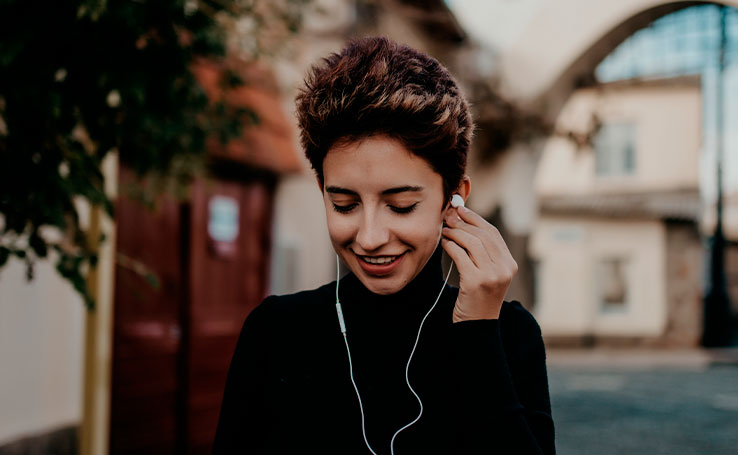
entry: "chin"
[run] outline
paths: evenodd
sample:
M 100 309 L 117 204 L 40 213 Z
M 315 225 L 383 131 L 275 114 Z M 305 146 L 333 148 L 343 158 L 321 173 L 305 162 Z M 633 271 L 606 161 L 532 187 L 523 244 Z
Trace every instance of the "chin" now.
M 366 288 L 375 294 L 382 295 L 389 295 L 394 294 L 398 292 L 403 289 L 405 284 L 402 283 L 398 284 L 390 283 L 386 282 L 378 283 L 378 281 L 384 280 L 380 278 L 369 277 L 365 275 L 358 276 Z
M 394 294 L 402 290 L 413 278 L 407 275 L 407 272 L 398 270 L 397 273 L 386 276 L 374 276 L 368 273 L 355 261 L 353 272 L 368 290 L 375 294 L 382 295 L 387 295 Z M 406 266 L 408 264 L 402 264 Z

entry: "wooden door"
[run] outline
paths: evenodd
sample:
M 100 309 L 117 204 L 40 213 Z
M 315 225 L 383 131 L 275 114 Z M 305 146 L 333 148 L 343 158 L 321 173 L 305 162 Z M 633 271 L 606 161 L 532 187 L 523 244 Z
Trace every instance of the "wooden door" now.
M 189 453 L 210 453 L 220 408 L 227 371 L 245 317 L 265 296 L 268 274 L 271 239 L 272 199 L 273 192 L 269 183 L 262 180 L 253 180 L 248 182 L 220 181 L 215 186 L 201 181 L 193 189 L 191 222 L 189 275 L 190 303 L 187 366 L 188 375 L 187 398 L 187 444 Z M 211 236 L 214 203 L 224 199 L 237 203 L 238 234 L 230 246 L 218 244 Z
M 111 453 L 209 453 L 217 422 L 227 371 L 242 324 L 249 311 L 263 299 L 268 278 L 272 209 L 273 181 L 262 177 L 243 181 L 199 181 L 193 185 L 190 199 L 186 203 L 164 198 L 154 211 L 123 195 L 117 203 L 117 249 L 111 411 Z M 237 211 L 236 235 L 227 243 L 212 234 L 214 199 Z M 127 171 L 121 170 L 121 184 L 132 179 Z
M 176 444 L 178 424 L 177 420 L 180 390 L 182 336 L 181 313 L 186 292 L 182 278 L 182 259 L 187 240 L 181 237 L 182 215 L 181 204 L 172 199 L 163 198 L 154 211 L 122 193 L 116 204 L 117 230 L 117 253 L 115 276 L 110 448 L 112 453 L 174 453 Z M 133 178 L 129 170 L 121 169 L 121 188 L 131 182 Z

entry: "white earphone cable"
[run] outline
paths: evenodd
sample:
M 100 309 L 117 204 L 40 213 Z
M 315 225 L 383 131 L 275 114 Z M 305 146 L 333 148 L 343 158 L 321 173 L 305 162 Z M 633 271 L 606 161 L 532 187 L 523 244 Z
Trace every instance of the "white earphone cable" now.
M 336 255 L 337 265 L 336 296 L 336 308 L 340 326 L 345 342 L 348 358 L 351 381 L 355 390 L 359 404 L 361 415 L 362 432 L 366 446 L 373 455 L 377 455 L 370 445 L 366 434 L 365 419 L 363 405 L 357 385 L 354 378 L 352 361 L 346 332 L 346 328 L 341 305 L 339 300 L 338 291 L 340 280 L 340 264 L 338 255 Z M 405 377 L 408 388 L 418 401 L 420 408 L 419 412 L 415 419 L 399 429 L 394 434 L 391 440 L 391 455 L 394 455 L 394 443 L 396 438 L 400 433 L 414 424 L 421 418 L 424 409 L 422 401 L 411 385 L 409 379 L 409 367 L 417 347 L 421 331 L 426 320 L 437 304 L 445 288 L 453 266 L 452 261 L 440 293 L 431 307 L 421 321 L 414 345 L 405 368 Z
M 438 302 L 444 290 L 452 269 L 453 267 L 453 262 L 452 262 L 443 285 L 441 291 L 433 304 L 422 320 L 417 334 L 415 342 L 407 363 L 405 373 L 406 382 L 408 387 L 419 403 L 420 409 L 418 414 L 415 419 L 396 431 L 391 440 L 391 454 L 394 455 L 394 442 L 399 433 L 416 423 L 421 418 L 424 408 L 421 399 L 411 385 L 409 379 L 409 370 L 410 364 L 416 349 L 423 326 L 427 318 L 433 310 Z
M 358 388 L 353 375 L 353 366 L 347 337 L 345 324 L 341 305 L 339 300 L 338 293 L 340 278 L 340 264 L 338 255 L 336 255 L 337 265 L 336 299 L 336 307 L 340 326 L 346 347 L 348 358 L 351 382 L 352 382 L 359 404 L 361 416 L 361 420 L 362 432 L 365 443 L 370 452 L 374 455 L 378 455 L 372 448 L 368 441 L 366 433 L 365 420 L 363 405 Z
M 350 372 L 351 381 L 355 390 L 359 404 L 361 416 L 361 424 L 363 437 L 366 445 L 369 450 L 373 455 L 377 455 L 370 445 L 366 434 L 365 417 L 363 405 L 358 388 L 354 378 L 353 371 L 352 361 L 346 333 L 344 331 L 343 335 L 346 346 L 348 357 Z

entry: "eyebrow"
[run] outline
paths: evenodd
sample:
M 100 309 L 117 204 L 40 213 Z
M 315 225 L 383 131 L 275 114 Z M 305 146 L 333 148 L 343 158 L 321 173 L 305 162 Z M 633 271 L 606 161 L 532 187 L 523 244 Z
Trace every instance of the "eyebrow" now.
M 405 186 L 395 187 L 384 190 L 381 194 L 384 195 L 396 194 L 406 192 L 419 192 L 425 189 L 421 186 L 411 186 L 407 185 Z M 327 192 L 333 194 L 343 194 L 355 196 L 358 196 L 358 193 L 352 190 L 346 188 L 335 186 L 328 186 L 326 189 Z

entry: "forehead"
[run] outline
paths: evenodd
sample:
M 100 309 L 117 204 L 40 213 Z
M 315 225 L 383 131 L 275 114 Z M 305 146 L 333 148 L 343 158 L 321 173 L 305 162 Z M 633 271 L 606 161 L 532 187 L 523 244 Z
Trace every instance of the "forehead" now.
M 385 136 L 371 136 L 361 140 L 339 145 L 330 149 L 323 162 L 323 173 L 326 186 L 333 185 L 359 190 L 380 192 L 390 186 L 405 185 L 424 186 L 430 190 L 442 187 L 442 176 L 434 171 L 427 161 L 408 150 L 401 141 Z

